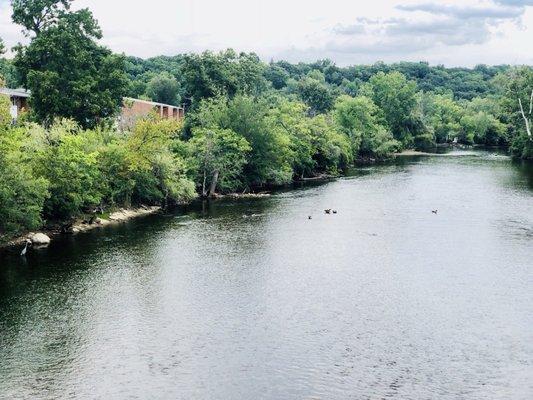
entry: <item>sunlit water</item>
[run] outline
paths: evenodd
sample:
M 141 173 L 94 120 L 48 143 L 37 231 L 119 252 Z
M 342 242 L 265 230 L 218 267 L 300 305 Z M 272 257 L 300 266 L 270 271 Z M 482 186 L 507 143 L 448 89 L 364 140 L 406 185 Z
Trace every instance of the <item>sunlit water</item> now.
M 18 256 L 19 249 L 0 258 L 0 398 L 5 399 L 384 399 L 533 399 L 533 168 L 485 151 L 453 157 L 404 158 L 392 165 L 358 169 L 351 177 L 283 192 L 256 201 L 221 201 L 205 205 L 198 204 L 173 214 L 148 217 L 121 226 L 56 240 L 47 250 L 31 250 L 25 259 Z M 324 215 L 324 208 L 335 208 L 339 214 Z

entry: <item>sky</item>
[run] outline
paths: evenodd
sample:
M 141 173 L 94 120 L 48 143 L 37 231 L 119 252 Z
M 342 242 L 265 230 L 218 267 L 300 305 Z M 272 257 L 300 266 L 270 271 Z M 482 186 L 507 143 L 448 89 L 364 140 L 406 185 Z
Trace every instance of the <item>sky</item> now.
M 74 0 L 75 8 L 89 7 L 100 24 L 105 35 L 101 42 L 116 52 L 145 58 L 158 55 L 173 55 L 186 52 L 216 51 L 231 47 L 238 51 L 254 51 L 264 60 L 311 61 L 328 58 L 340 65 L 367 64 L 376 62 L 421 61 L 449 66 L 473 66 L 477 64 L 533 64 L 533 0 L 464 0 L 460 1 L 394 0 L 166 0 Z M 0 0 L 0 34 L 8 48 L 25 39 L 19 27 L 11 22 L 10 0 Z

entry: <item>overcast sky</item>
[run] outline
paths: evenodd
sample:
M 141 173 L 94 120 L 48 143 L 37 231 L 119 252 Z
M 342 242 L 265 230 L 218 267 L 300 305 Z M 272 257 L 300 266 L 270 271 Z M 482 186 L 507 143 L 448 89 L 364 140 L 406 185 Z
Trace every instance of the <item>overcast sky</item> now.
M 104 33 L 103 43 L 115 51 L 145 58 L 157 55 L 171 55 L 191 51 L 218 50 L 231 47 L 239 51 L 254 51 L 266 60 L 312 61 L 317 59 L 330 58 L 340 65 L 365 63 L 403 61 L 428 61 L 432 64 L 444 64 L 450 66 L 472 66 L 479 63 L 494 64 L 533 64 L 533 0 L 464 0 L 460 1 L 390 0 L 148 0 L 75 0 L 76 7 L 89 7 L 99 21 Z M 10 0 L 0 0 L 0 35 L 9 47 L 23 39 L 19 27 L 10 22 Z

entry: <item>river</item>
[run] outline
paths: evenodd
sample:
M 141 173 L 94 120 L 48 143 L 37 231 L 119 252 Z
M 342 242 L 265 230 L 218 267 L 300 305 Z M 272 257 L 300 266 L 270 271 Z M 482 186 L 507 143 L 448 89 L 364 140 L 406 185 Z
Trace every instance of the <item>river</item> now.
M 25 258 L 18 256 L 19 249 L 0 256 L 0 399 L 246 399 L 533 399 L 533 167 L 491 152 L 479 151 L 428 157 L 404 157 L 391 164 L 357 169 L 348 177 L 324 183 L 309 184 L 259 199 L 195 204 L 170 214 L 150 216 L 121 225 L 55 240 L 47 250 L 31 250 Z M 324 214 L 326 207 L 338 210 L 337 214 Z

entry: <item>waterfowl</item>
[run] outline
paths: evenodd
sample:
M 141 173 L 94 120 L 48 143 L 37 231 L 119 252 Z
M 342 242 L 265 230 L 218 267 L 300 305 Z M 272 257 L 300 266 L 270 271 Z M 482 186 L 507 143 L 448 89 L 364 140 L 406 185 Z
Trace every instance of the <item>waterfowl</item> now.
M 21 252 L 20 254 L 21 256 L 25 256 L 27 252 L 28 248 L 28 246 L 32 243 L 30 239 L 27 239 L 25 245 L 25 246 Z
M 433 215 L 434 214 L 437 214 L 438 212 L 438 210 L 432 210 Z
M 311 214 L 310 216 L 309 214 L 308 219 L 311 220 L 312 218 Z
M 331 213 L 331 209 L 326 209 L 323 211 L 327 214 L 330 214 Z
M 332 210 L 333 214 L 337 214 L 337 210 L 333 210 L 333 212 Z

